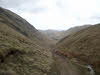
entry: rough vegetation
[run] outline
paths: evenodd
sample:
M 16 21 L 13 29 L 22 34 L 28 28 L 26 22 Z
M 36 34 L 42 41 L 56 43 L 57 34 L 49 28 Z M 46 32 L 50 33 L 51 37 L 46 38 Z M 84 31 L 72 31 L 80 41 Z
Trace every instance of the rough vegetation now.
M 72 34 L 71 34 L 63 39 L 64 40 L 59 41 L 59 43 L 57 43 L 57 50 L 62 52 L 66 54 L 66 56 L 68 56 L 71 60 L 75 59 L 73 60 L 77 60 L 77 62 L 81 64 L 88 65 L 88 64 L 92 66 L 94 68 L 96 75 L 100 75 L 100 24 L 96 24 L 98 25 L 94 25 L 87 28 L 81 30 Z
M 25 20 L 16 14 L 6 9 L 0 7 L 0 75 L 68 75 L 90 75 L 89 71 L 88 70 L 85 66 L 89 64 L 90 65 L 94 68 L 96 75 L 100 75 L 100 49 L 100 39 L 99 41 L 100 35 L 100 25 L 89 26 L 79 27 L 73 28 L 67 31 L 62 31 L 62 32 L 58 34 L 59 33 L 55 31 L 55 33 L 51 32 L 46 33 L 43 31 L 40 32 L 36 29 L 30 24 Z M 59 40 L 60 40 L 57 44 L 55 49 L 54 44 Z M 65 37 L 62 39 L 60 38 Z M 49 39 L 47 38 L 50 37 Z M 57 33 L 57 37 L 56 35 Z M 65 36 L 66 34 L 66 38 Z
M 48 75 L 46 74 L 50 72 L 52 61 L 53 63 L 52 56 L 52 55 L 49 49 L 43 47 L 41 46 L 44 45 L 46 46 L 51 44 L 47 43 L 46 44 L 46 39 L 48 42 L 48 39 L 44 37 L 43 36 L 43 35 L 32 26 L 26 21 L 17 15 L 10 11 L 2 8 L 0 8 L 0 75 Z M 45 42 L 44 40 L 45 38 Z

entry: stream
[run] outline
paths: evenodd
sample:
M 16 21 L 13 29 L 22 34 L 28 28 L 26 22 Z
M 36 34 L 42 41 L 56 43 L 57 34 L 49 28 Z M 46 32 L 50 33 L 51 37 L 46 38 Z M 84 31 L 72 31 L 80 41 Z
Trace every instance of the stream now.
M 87 67 L 87 69 L 88 67 L 90 71 L 90 75 L 95 75 L 95 73 L 93 69 L 89 64 Z

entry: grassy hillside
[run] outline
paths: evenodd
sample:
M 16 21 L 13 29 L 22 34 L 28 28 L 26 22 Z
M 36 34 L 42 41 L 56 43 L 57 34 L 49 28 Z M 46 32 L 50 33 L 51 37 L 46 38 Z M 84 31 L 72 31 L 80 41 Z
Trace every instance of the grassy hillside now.
M 64 52 L 66 55 L 67 56 L 71 59 L 76 58 L 74 59 L 81 63 L 82 65 L 82 63 L 88 65 L 88 64 L 92 66 L 94 68 L 96 75 L 100 75 L 100 24 L 96 24 L 98 25 L 94 25 L 87 28 L 81 30 L 70 35 L 66 37 L 57 44 L 57 50 L 60 51 Z
M 43 35 L 32 26 L 26 21 L 22 18 L 10 11 L 2 8 L 0 8 L 0 75 L 47 75 L 48 72 L 50 72 L 52 62 L 53 62 L 52 58 L 52 54 L 51 54 L 50 50 L 42 47 L 42 44 L 46 46 L 47 45 L 46 40 L 48 41 L 48 39 L 44 39 Z
M 46 36 L 42 34 L 30 24 L 25 20 L 16 14 L 6 9 L 5 10 L 1 8 L 0 9 L 0 18 L 1 18 L 0 22 L 5 23 L 10 27 L 17 31 L 18 32 L 22 34 L 35 42 L 36 40 L 36 44 L 37 43 L 43 46 L 47 46 L 52 44 L 53 43 L 49 41 L 53 41 L 45 37 Z

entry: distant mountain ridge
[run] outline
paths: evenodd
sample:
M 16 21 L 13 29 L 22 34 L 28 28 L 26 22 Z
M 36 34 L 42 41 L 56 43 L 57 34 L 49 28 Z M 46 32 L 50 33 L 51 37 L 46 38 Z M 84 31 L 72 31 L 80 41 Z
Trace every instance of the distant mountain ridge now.
M 60 35 L 63 34 L 64 31 L 52 30 L 38 30 L 43 33 L 52 39 L 56 42 L 62 38 L 63 36 Z
M 71 28 L 67 30 L 49 30 L 51 29 L 47 30 L 38 30 L 41 32 L 45 34 L 52 39 L 56 41 L 57 42 L 62 40 L 60 39 L 62 39 L 68 36 L 69 35 L 81 30 L 86 28 L 90 26 L 91 25 L 85 25 L 81 26 L 78 26 Z

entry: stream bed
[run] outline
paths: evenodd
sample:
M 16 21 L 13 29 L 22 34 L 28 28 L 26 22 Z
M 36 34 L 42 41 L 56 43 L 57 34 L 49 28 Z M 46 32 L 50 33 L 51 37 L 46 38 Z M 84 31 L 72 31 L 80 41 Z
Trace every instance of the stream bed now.
M 95 73 L 93 69 L 89 64 L 87 67 L 90 71 L 90 75 L 95 75 Z

